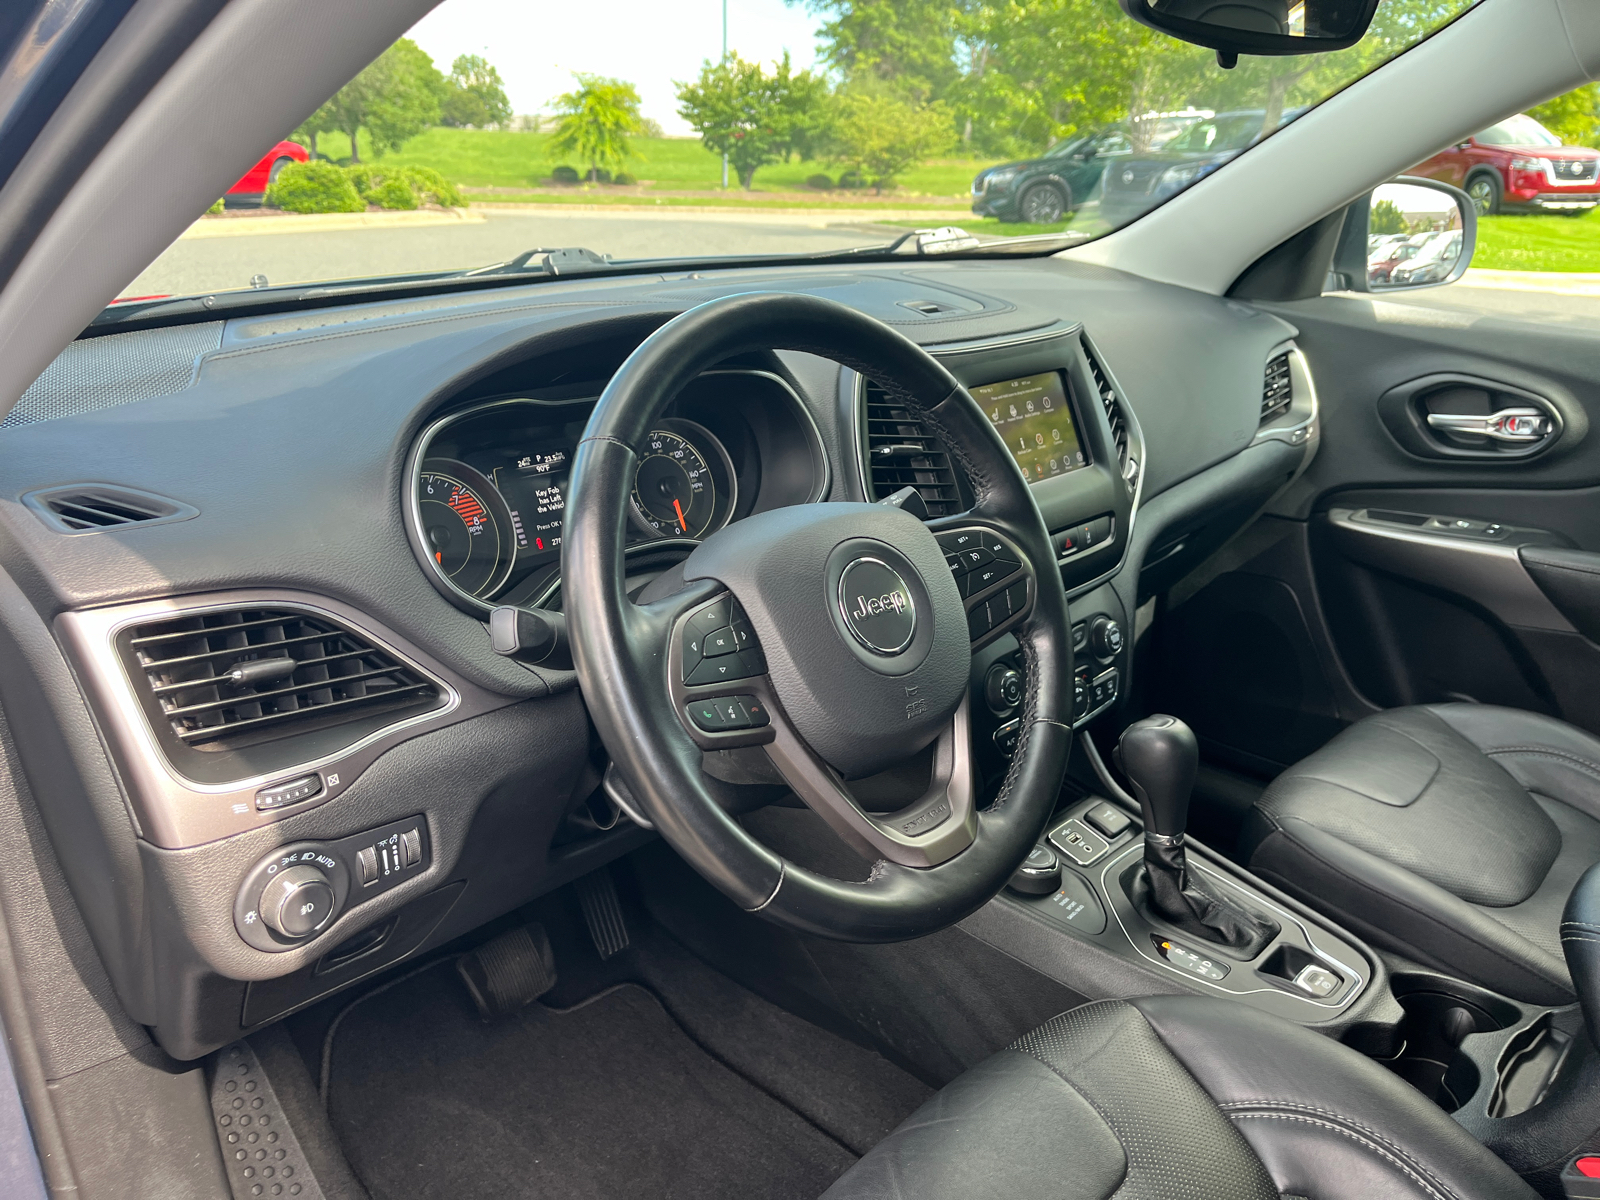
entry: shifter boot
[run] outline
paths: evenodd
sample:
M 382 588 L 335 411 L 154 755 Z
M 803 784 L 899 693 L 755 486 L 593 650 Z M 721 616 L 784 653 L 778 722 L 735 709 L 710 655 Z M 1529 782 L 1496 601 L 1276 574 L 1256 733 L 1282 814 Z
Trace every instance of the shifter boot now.
M 1245 961 L 1258 955 L 1279 932 L 1278 924 L 1252 914 L 1214 890 L 1200 874 L 1188 872 L 1183 834 L 1174 836 L 1146 835 L 1143 867 L 1133 876 L 1130 898 L 1141 911 L 1195 937 L 1233 948 Z

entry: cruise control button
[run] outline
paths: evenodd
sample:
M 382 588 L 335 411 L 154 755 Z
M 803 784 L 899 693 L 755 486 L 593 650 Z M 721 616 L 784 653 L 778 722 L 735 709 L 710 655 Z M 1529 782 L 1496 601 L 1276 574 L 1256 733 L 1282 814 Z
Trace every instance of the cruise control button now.
M 969 570 L 975 570 L 993 562 L 994 554 L 982 546 L 974 546 L 962 552 L 961 556 Z
M 749 727 L 754 728 L 765 727 L 771 722 L 765 704 L 754 696 L 742 695 L 735 698 L 742 709 Z
M 727 627 L 731 623 L 732 615 L 732 599 L 728 596 L 723 596 L 704 609 L 697 612 L 690 618 L 688 624 L 697 636 L 703 636 L 721 628 Z
M 982 544 L 993 556 L 996 562 L 1010 565 L 1015 568 L 1021 565 L 1016 556 L 1006 544 L 993 534 L 985 534 L 982 538 Z
M 978 594 L 1004 578 L 1009 572 L 992 563 L 986 566 L 972 570 L 962 580 L 963 593 L 967 596 Z
M 719 699 L 713 698 L 690 703 L 686 709 L 692 723 L 704 732 L 714 732 L 724 728 Z
M 966 573 L 967 567 L 961 555 L 946 555 L 946 562 L 953 575 L 960 576 Z
M 741 655 L 726 655 L 721 657 L 702 661 L 685 682 L 689 686 L 700 686 L 709 685 L 744 677 L 749 674 L 741 665 Z
M 712 658 L 735 652 L 737 648 L 735 637 L 731 627 L 725 627 L 706 634 L 702 644 L 702 653 L 705 658 Z
M 959 531 L 937 535 L 936 540 L 939 546 L 948 554 L 958 554 L 967 549 L 980 544 L 980 534 L 975 531 Z

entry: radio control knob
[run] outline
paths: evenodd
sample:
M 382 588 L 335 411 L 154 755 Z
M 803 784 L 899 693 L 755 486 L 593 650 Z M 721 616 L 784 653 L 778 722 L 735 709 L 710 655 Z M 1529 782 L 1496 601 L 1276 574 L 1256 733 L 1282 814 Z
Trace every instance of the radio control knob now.
M 296 865 L 283 870 L 270 880 L 263 891 L 258 906 L 262 921 L 272 930 L 285 938 L 302 939 L 311 936 L 327 925 L 333 916 L 336 900 L 333 885 L 323 872 L 309 865 Z
M 1088 630 L 1089 647 L 1096 657 L 1102 659 L 1112 659 L 1123 650 L 1124 642 L 1123 632 L 1119 623 L 1107 615 L 1102 614 L 1094 618 L 1090 623 Z

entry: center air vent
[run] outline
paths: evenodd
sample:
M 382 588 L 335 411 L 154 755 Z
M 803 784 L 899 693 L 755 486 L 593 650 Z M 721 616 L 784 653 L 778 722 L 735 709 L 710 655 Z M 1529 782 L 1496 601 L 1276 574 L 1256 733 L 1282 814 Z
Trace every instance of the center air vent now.
M 1286 352 L 1275 357 L 1268 362 L 1265 371 L 1264 386 L 1260 412 L 1260 423 L 1264 423 L 1289 409 L 1293 396 L 1289 356 Z
M 120 634 L 119 644 L 146 709 L 179 746 L 208 751 L 230 750 L 359 721 L 384 724 L 404 715 L 438 706 L 442 692 L 434 682 L 362 636 L 320 614 L 281 608 L 239 608 L 181 616 L 134 626 Z
M 1129 426 L 1121 402 L 1086 337 L 1082 345 L 1099 398 L 1105 412 L 1111 431 L 1119 473 L 1124 480 L 1130 495 L 1136 491 L 1140 466 L 1131 449 Z
M 877 383 L 865 382 L 865 409 L 867 448 L 867 480 L 869 499 L 880 500 L 909 485 L 917 489 L 931 518 L 957 514 L 967 507 L 951 460 L 943 445 L 929 432 L 921 418 L 908 406 L 891 398 Z

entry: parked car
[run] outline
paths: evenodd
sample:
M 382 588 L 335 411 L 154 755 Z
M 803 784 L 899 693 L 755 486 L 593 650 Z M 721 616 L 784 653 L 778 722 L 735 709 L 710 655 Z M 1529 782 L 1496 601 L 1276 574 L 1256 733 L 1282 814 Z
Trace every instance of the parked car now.
M 1061 141 L 1037 158 L 1003 163 L 980 172 L 972 182 L 973 212 L 978 215 L 1003 221 L 1053 225 L 1082 204 L 1095 191 L 1108 164 L 1132 153 L 1132 142 L 1125 127 L 1115 126 Z
M 1600 151 L 1586 147 L 1568 145 L 1528 114 L 1518 114 L 1447 148 L 1404 173 L 1437 179 L 1466 190 L 1480 216 L 1508 211 L 1554 211 L 1580 215 L 1600 204 Z
M 1403 236 L 1369 252 L 1368 273 L 1368 284 L 1391 282 L 1394 270 L 1417 255 L 1420 247 L 1408 237 Z
M 1389 281 L 1394 284 L 1420 284 L 1442 282 L 1454 270 L 1461 254 L 1463 239 L 1462 231 L 1458 229 L 1429 233 L 1415 254 L 1393 268 Z
M 1225 112 L 1193 123 L 1160 149 L 1125 157 L 1104 172 L 1099 214 L 1111 225 L 1120 227 L 1212 172 L 1261 139 L 1266 115 L 1265 109 Z M 1278 123 L 1279 127 L 1298 116 L 1302 109 L 1286 110 Z
M 295 142 L 286 140 L 279 142 L 233 186 L 228 189 L 225 199 L 259 200 L 289 162 L 308 162 L 309 154 L 306 148 Z

